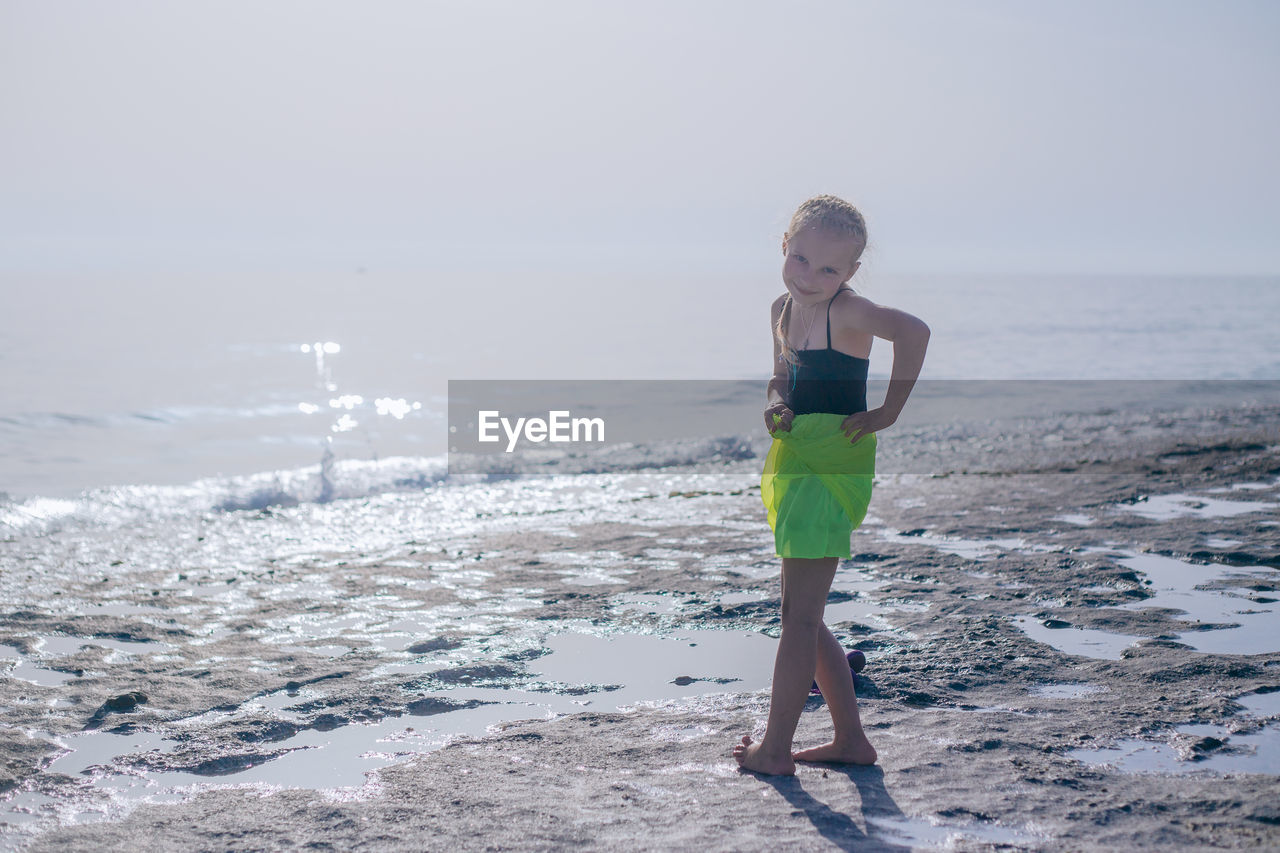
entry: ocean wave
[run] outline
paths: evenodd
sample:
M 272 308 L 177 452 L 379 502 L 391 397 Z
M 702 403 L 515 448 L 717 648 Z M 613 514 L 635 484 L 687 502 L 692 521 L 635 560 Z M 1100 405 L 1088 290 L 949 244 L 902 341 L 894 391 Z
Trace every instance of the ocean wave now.
M 205 478 L 179 486 L 125 485 L 89 490 L 72 499 L 37 497 L 16 499 L 0 494 L 0 535 L 44 535 L 71 526 L 102 528 L 118 527 L 138 521 L 192 514 L 252 511 L 361 498 L 396 492 L 409 492 L 528 477 L 553 477 L 720 465 L 761 455 L 763 440 L 742 435 L 614 445 L 586 451 L 535 450 L 522 453 L 471 456 L 395 457 L 377 460 L 335 459 L 328 452 L 317 465 L 228 477 Z

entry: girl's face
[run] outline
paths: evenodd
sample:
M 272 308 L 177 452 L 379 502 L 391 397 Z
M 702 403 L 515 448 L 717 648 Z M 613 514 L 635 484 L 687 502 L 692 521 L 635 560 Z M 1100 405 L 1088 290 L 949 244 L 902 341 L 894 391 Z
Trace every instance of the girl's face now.
M 797 234 L 784 236 L 783 247 L 785 258 L 783 270 L 784 284 L 795 302 L 802 305 L 811 305 L 824 302 L 832 298 L 839 287 L 850 279 L 860 264 L 852 259 L 858 247 L 855 238 L 831 234 L 814 228 L 802 228 Z

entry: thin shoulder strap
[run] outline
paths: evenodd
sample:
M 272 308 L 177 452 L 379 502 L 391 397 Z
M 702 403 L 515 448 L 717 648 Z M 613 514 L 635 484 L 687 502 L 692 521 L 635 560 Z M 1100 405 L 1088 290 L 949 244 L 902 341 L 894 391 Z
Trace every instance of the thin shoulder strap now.
M 827 348 L 828 350 L 832 349 L 831 343 L 830 322 L 830 313 L 831 305 L 840 292 L 847 289 L 851 290 L 850 288 L 840 287 L 828 302 L 827 319 Z
M 834 302 L 834 298 L 839 294 L 839 288 L 828 303 L 826 326 L 826 330 L 827 342 L 826 349 L 831 350 L 830 315 L 831 304 Z

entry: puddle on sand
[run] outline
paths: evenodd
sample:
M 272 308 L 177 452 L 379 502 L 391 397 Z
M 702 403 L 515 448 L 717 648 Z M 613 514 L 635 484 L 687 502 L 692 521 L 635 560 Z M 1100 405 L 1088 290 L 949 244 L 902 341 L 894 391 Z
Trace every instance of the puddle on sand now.
M 634 570 L 617 568 L 606 570 L 598 568 L 588 568 L 581 570 L 566 570 L 562 572 L 560 580 L 567 584 L 578 586 L 616 585 L 626 585 L 627 581 L 624 576 L 634 574 Z
M 611 610 L 618 613 L 630 611 L 636 611 L 652 615 L 662 615 L 676 613 L 682 609 L 682 603 L 674 595 L 650 593 L 626 593 L 612 597 L 613 604 Z
M 1232 484 L 1231 486 L 1211 488 L 1206 490 L 1207 493 L 1228 493 L 1234 491 L 1257 491 L 1268 490 L 1280 485 L 1280 478 L 1277 481 L 1269 483 L 1263 482 L 1251 482 Z
M 1269 693 L 1255 693 L 1238 697 L 1235 701 L 1246 709 L 1241 715 L 1245 716 L 1266 718 L 1267 717 L 1280 716 L 1280 691 L 1274 691 Z
M 881 601 L 872 597 L 875 591 L 886 585 L 887 581 L 869 578 L 863 572 L 837 572 L 831 587 L 832 592 L 849 594 L 853 597 L 848 600 L 828 603 L 824 608 L 823 620 L 829 625 L 851 622 L 880 630 L 893 630 L 893 625 L 884 617 L 887 613 L 908 611 L 921 612 L 928 609 L 929 604 L 903 601 Z
M 1163 521 L 1185 516 L 1193 516 L 1201 518 L 1228 518 L 1246 514 L 1280 509 L 1280 503 L 1257 501 L 1238 501 L 1177 493 L 1162 495 L 1152 495 L 1139 502 L 1112 505 L 1113 510 L 1133 513 L 1152 520 Z
M 1120 660 L 1124 649 L 1134 645 L 1144 638 L 1136 636 L 1124 635 L 1072 626 L 1061 628 L 1047 628 L 1041 620 L 1026 616 L 1013 617 L 1015 624 L 1033 640 L 1050 646 L 1066 654 L 1109 660 Z
M 1184 741 L 1181 753 L 1171 742 L 1129 738 L 1105 748 L 1071 750 L 1068 755 L 1086 764 L 1111 766 L 1123 772 L 1138 773 L 1253 773 L 1280 776 L 1280 726 L 1264 723 L 1253 731 L 1233 733 L 1225 726 L 1209 724 L 1187 724 L 1176 727 L 1175 731 Z M 1237 697 L 1234 701 L 1244 708 L 1233 719 L 1270 718 L 1280 716 L 1280 690 L 1267 693 L 1253 693 Z
M 89 638 L 59 635 L 44 635 L 36 638 L 35 649 L 41 655 L 62 656 L 74 654 L 87 647 L 99 647 L 114 650 L 106 661 L 113 663 L 127 660 L 138 654 L 148 654 L 172 649 L 173 645 L 162 642 L 149 642 L 127 641 L 105 638 Z
M 61 686 L 74 679 L 75 675 L 46 668 L 39 665 L 42 658 L 58 658 L 75 654 L 86 648 L 96 647 L 110 651 L 101 662 L 108 664 L 127 662 L 139 655 L 157 654 L 172 649 L 173 645 L 161 642 L 149 642 L 127 641 L 105 638 L 90 638 L 61 635 L 40 635 L 32 637 L 33 654 L 29 655 L 16 646 L 6 644 L 0 645 L 0 674 L 9 677 L 45 686 Z M 6 670 L 2 664 L 7 661 L 12 661 L 14 665 Z
M 643 701 L 673 699 L 696 694 L 719 692 L 745 693 L 766 689 L 770 683 L 778 640 L 756 632 L 697 630 L 660 635 L 624 634 L 601 636 L 573 632 L 551 636 L 544 644 L 552 653 L 529 662 L 529 672 L 555 682 L 574 684 L 619 685 L 619 689 L 592 695 L 592 701 L 615 708 Z
M 1063 514 L 1049 518 L 1052 521 L 1060 521 L 1080 526 L 1088 526 L 1095 523 L 1095 519 L 1091 516 L 1080 514 Z
M 1174 618 L 1221 627 L 1185 631 L 1173 636 L 1176 641 L 1202 653 L 1254 655 L 1280 651 L 1280 633 L 1274 628 L 1280 604 L 1261 600 L 1245 588 L 1201 589 L 1197 587 L 1228 579 L 1253 578 L 1280 581 L 1280 571 L 1267 567 L 1245 569 L 1215 564 L 1194 564 L 1168 557 L 1113 548 L 1094 547 L 1083 549 L 1088 553 L 1103 553 L 1112 557 L 1118 564 L 1141 573 L 1150 581 L 1151 598 L 1116 606 L 1111 609 L 1133 611 L 1155 608 L 1166 609 L 1185 615 Z M 1019 627 L 1033 639 L 1051 646 L 1065 653 L 1119 661 L 1123 649 L 1144 638 L 1078 627 L 1047 628 L 1039 619 L 1022 616 L 1014 618 Z
M 943 552 L 974 560 L 988 560 L 1000 550 L 1014 550 L 1028 552 L 1056 552 L 1064 550 L 1059 546 L 1048 546 L 1032 544 L 1017 538 L 994 538 L 973 540 L 946 536 L 933 536 L 922 533 L 918 534 L 905 534 L 897 530 L 886 529 L 879 534 L 883 540 L 907 544 L 919 544 Z
M 718 603 L 725 607 L 734 607 L 740 604 L 757 602 L 766 600 L 770 597 L 764 592 L 748 591 L 744 592 L 723 594 L 718 598 Z
M 456 736 L 483 736 L 491 725 L 550 714 L 544 706 L 504 702 L 422 717 L 413 716 L 389 717 L 373 724 L 351 723 L 325 732 L 309 728 L 286 740 L 263 744 L 261 757 L 244 759 L 244 769 L 209 770 L 203 773 L 187 771 L 140 771 L 120 759 L 145 753 L 158 762 L 175 750 L 176 743 L 159 733 L 114 734 L 105 732 L 86 732 L 68 736 L 32 733 L 69 749 L 45 769 L 89 782 L 99 797 L 88 798 L 81 789 L 72 801 L 31 791 L 21 791 L 0 806 L 0 827 L 35 823 L 56 818 L 58 825 L 121 815 L 139 803 L 176 802 L 207 789 L 255 784 L 271 788 L 358 789 L 367 783 L 366 773 L 442 747 Z
M 1225 727 L 1202 724 L 1177 726 L 1175 731 L 1204 746 L 1192 748 L 1191 757 L 1184 759 L 1173 745 L 1167 742 L 1132 739 L 1121 740 L 1112 747 L 1097 749 L 1078 749 L 1067 752 L 1068 756 L 1094 766 L 1111 766 L 1122 772 L 1135 773 L 1244 773 L 1280 775 L 1280 727 L 1265 727 L 1254 733 L 1231 733 Z
M 73 674 L 60 672 L 38 667 L 18 648 L 10 645 L 0 645 L 0 675 L 45 686 L 60 686 L 75 678 Z M 11 662 L 13 666 L 6 668 L 5 664 Z
M 957 706 L 942 706 L 926 709 L 919 709 L 924 712 L 979 714 L 1000 714 L 1029 717 L 1035 716 L 1036 712 L 1027 710 L 1000 706 L 987 706 L 959 705 Z
M 1207 630 L 1182 632 L 1175 639 L 1199 652 L 1223 654 L 1262 654 L 1280 651 L 1280 633 L 1276 629 L 1277 602 L 1257 601 L 1246 588 L 1198 590 L 1200 585 L 1231 578 L 1259 578 L 1280 582 L 1280 572 L 1272 568 L 1244 569 L 1216 564 L 1194 564 L 1164 556 L 1122 551 L 1125 556 L 1117 560 L 1119 564 L 1142 573 L 1152 582 L 1151 589 L 1155 595 L 1147 599 L 1122 605 L 1118 609 L 1134 611 L 1152 608 L 1164 608 L 1186 613 L 1185 620 L 1225 626 Z
M 32 791 L 19 791 L 0 806 L 0 825 L 64 824 L 121 814 L 141 802 L 174 802 L 205 789 L 249 784 L 273 788 L 358 789 L 368 783 L 367 773 L 440 748 L 457 736 L 481 737 L 497 724 L 579 712 L 591 705 L 622 709 L 640 702 L 698 698 L 709 694 L 766 690 L 771 680 L 777 640 L 757 632 L 694 630 L 662 635 L 626 634 L 607 636 L 570 632 L 550 636 L 543 645 L 551 652 L 528 663 L 529 674 L 567 686 L 560 690 L 505 688 L 460 688 L 424 694 L 422 700 L 439 700 L 442 713 L 393 715 L 371 723 L 353 721 L 324 732 L 310 727 L 282 740 L 262 743 L 260 757 L 245 759 L 243 769 L 139 771 L 128 758 L 146 753 L 158 764 L 180 747 L 162 731 L 125 734 L 91 731 L 62 736 L 32 732 L 69 750 L 45 769 L 90 782 L 97 797 L 79 791 L 74 799 L 56 798 Z M 202 725 L 233 720 L 290 722 L 301 719 L 289 707 L 306 703 L 307 697 L 276 695 L 256 698 Z M 186 734 L 200 729 L 189 720 Z
M 974 823 L 966 825 L 947 824 L 932 818 L 926 819 L 902 815 L 898 817 L 867 817 L 867 824 L 877 830 L 873 837 L 890 842 L 907 842 L 914 848 L 955 849 L 959 845 L 975 842 L 995 845 L 1019 847 L 1048 841 L 1049 836 L 1026 828 L 1016 828 L 994 823 Z
M 105 615 L 114 616 L 156 615 L 158 611 L 156 606 L 142 606 L 126 602 L 114 601 L 106 602 L 84 602 L 81 606 L 81 614 L 91 616 Z
M 1084 683 L 1061 683 L 1040 685 L 1030 689 L 1033 694 L 1050 698 L 1079 698 L 1105 692 L 1106 688 L 1100 685 Z

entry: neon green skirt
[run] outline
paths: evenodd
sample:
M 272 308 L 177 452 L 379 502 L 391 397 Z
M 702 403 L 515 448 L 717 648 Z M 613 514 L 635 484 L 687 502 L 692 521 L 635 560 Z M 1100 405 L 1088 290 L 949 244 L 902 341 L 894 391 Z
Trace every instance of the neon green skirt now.
M 761 479 L 761 494 L 774 535 L 777 556 L 792 558 L 851 557 L 850 535 L 864 520 L 871 496 L 877 442 L 875 433 L 865 434 L 852 444 L 839 427 L 847 416 L 836 414 L 815 413 L 795 416 L 790 431 L 778 431 L 767 454 Z

